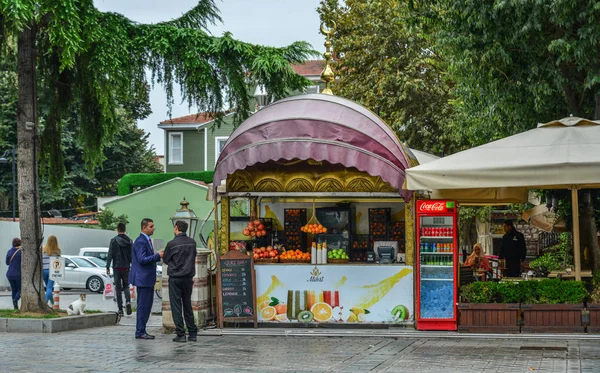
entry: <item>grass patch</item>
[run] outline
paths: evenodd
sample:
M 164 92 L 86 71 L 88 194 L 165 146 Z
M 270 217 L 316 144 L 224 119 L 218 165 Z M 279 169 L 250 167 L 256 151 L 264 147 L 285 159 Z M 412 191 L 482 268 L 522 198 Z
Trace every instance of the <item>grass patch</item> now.
M 23 312 L 19 311 L 21 310 L 8 309 L 0 309 L 0 318 L 25 318 L 46 319 L 50 319 L 63 317 L 67 316 L 66 311 L 55 311 L 48 313 Z
M 69 316 L 65 310 L 54 311 L 49 313 L 23 312 L 19 311 L 21 310 L 7 309 L 0 309 L 0 318 L 19 318 L 42 319 L 48 319 L 59 318 Z M 87 314 L 96 314 L 105 313 L 105 311 L 97 310 L 85 310 L 84 313 Z

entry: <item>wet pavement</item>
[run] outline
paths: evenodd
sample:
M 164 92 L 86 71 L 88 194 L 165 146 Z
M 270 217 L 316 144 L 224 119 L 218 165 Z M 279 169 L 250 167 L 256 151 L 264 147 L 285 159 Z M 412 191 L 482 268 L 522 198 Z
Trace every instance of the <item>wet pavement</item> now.
M 200 332 L 197 342 L 172 343 L 173 334 L 162 334 L 161 316 L 152 315 L 148 325 L 148 332 L 157 336 L 155 340 L 134 340 L 135 314 L 123 318 L 119 325 L 51 334 L 0 333 L 0 345 L 3 353 L 0 362 L 0 372 L 169 372 L 180 371 L 213 372 L 470 372 L 600 372 L 600 344 L 598 339 L 591 339 L 587 336 L 564 336 L 560 339 L 546 336 L 521 336 L 517 338 L 497 336 L 481 337 L 472 335 L 408 333 L 404 336 L 366 336 L 323 337 L 304 334 L 265 335 L 265 329 L 259 329 L 257 335 L 248 335 L 245 330 L 229 330 L 224 336 L 215 336 L 215 329 Z M 112 301 L 104 301 L 100 294 L 88 294 L 88 309 L 105 309 L 109 311 L 117 309 Z M 0 293 L 0 309 L 10 303 L 10 297 Z M 65 304 L 79 295 L 76 291 L 63 294 Z

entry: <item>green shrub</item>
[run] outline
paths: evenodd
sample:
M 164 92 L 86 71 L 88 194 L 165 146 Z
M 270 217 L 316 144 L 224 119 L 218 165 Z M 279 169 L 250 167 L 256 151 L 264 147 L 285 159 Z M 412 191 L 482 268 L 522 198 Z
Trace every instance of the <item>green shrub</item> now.
M 590 297 L 590 301 L 594 303 L 600 303 L 600 271 L 594 273 L 593 276 L 591 287 Z
M 494 282 L 477 282 L 461 287 L 461 297 L 463 302 L 474 303 L 517 303 L 540 304 L 568 304 L 581 303 L 587 298 L 588 294 L 583 283 L 579 281 L 565 281 L 558 279 L 545 279 L 538 281 L 502 282 L 498 283 Z
M 144 174 L 126 174 L 120 179 L 118 187 L 118 195 L 123 196 L 132 193 L 134 188 L 141 187 L 149 187 L 177 177 L 204 182 L 208 184 L 212 182 L 214 173 L 213 171 L 200 171 L 196 172 L 179 172 Z
M 460 290 L 460 294 L 462 298 L 463 302 L 470 303 L 492 303 L 494 292 L 492 289 L 494 282 L 475 282 L 470 284 L 462 286 Z
M 535 303 L 560 304 L 566 304 L 581 303 L 587 298 L 588 294 L 582 281 L 563 281 L 559 279 L 545 279 L 538 282 L 538 285 L 536 291 L 536 295 Z
M 559 237 L 559 243 L 543 251 L 543 255 L 529 263 L 530 267 L 538 272 L 543 276 L 552 271 L 564 269 L 567 266 L 572 265 L 573 258 L 572 257 L 571 237 L 570 233 L 561 233 Z

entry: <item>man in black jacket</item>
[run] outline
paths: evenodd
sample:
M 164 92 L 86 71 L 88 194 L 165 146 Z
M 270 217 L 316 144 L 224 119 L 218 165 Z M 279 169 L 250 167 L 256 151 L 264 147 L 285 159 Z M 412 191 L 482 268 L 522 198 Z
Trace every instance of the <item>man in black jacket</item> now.
M 197 327 L 194 320 L 193 312 L 191 302 L 191 297 L 193 286 L 193 279 L 195 271 L 196 243 L 194 239 L 187 236 L 186 232 L 188 227 L 187 223 L 183 221 L 176 221 L 174 229 L 175 238 L 167 244 L 162 258 L 164 263 L 168 266 L 169 288 L 169 297 L 172 315 L 176 330 L 177 336 L 172 340 L 175 342 L 186 342 L 186 338 L 182 313 L 183 306 L 183 314 L 189 334 L 188 341 L 197 341 Z
M 111 261 L 113 265 L 114 280 L 116 291 L 117 302 L 119 315 L 123 317 L 123 310 L 122 291 L 125 294 L 127 315 L 131 315 L 132 311 L 130 299 L 129 285 L 128 281 L 132 257 L 132 240 L 125 234 L 126 228 L 124 223 L 117 224 L 117 231 L 118 235 L 113 238 L 110 242 L 108 251 L 106 272 L 110 276 Z
M 519 277 L 521 272 L 521 267 L 525 260 L 526 256 L 526 243 L 523 234 L 519 232 L 515 229 L 511 220 L 504 220 L 503 227 L 505 234 L 502 238 L 499 255 L 499 259 L 506 259 L 506 268 L 505 277 Z

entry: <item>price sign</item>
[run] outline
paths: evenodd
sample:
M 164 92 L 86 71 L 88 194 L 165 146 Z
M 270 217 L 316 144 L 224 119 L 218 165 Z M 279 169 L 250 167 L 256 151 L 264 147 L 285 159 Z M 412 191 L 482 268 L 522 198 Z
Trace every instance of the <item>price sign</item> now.
M 254 321 L 256 326 L 255 301 L 255 291 L 254 270 L 252 258 L 238 251 L 231 251 L 219 259 L 219 284 L 220 312 L 221 328 L 224 321 L 237 321 L 250 320 Z

